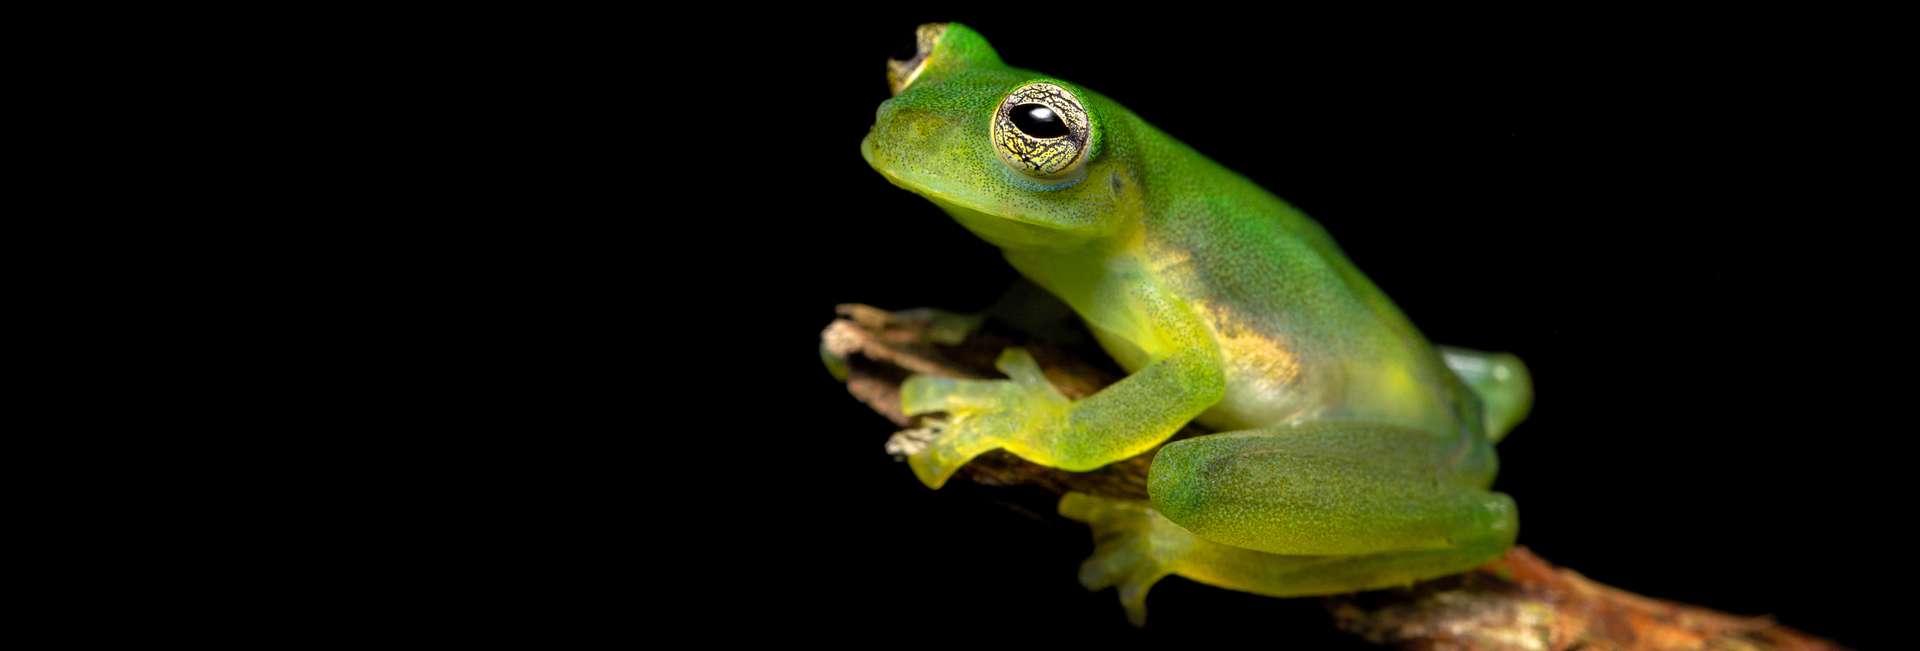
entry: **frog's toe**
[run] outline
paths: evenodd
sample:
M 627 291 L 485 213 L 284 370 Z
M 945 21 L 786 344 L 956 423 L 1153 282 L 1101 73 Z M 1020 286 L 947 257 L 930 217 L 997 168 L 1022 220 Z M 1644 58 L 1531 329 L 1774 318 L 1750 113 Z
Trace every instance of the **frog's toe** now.
M 1032 355 L 1020 348 L 1006 348 L 996 360 L 996 367 L 1008 376 L 1008 380 L 987 380 L 961 379 L 921 374 L 909 377 L 901 386 L 902 409 L 908 415 L 944 412 L 955 414 L 1018 411 L 1064 405 L 1068 400 L 1050 385 Z
M 901 393 L 903 412 L 908 415 L 920 415 L 937 412 L 962 413 L 994 408 L 1003 401 L 1005 381 L 959 379 L 927 375 L 913 375 L 902 384 Z
M 1079 493 L 1070 493 L 1062 499 L 1059 509 L 1064 516 L 1092 525 L 1096 546 L 1094 552 L 1081 566 L 1078 579 L 1089 591 L 1115 587 L 1130 622 L 1136 626 L 1144 626 L 1146 617 L 1145 600 L 1147 593 L 1156 582 L 1172 572 L 1161 559 L 1155 545 L 1153 514 L 1144 502 L 1101 498 Z
M 921 449 L 906 456 L 908 463 L 917 478 L 929 488 L 938 489 L 970 459 L 985 451 L 982 446 L 969 444 L 974 438 L 964 431 L 955 432 L 945 427 L 936 427 L 937 434 L 935 439 Z
M 891 315 L 898 320 L 921 322 L 927 324 L 926 335 L 929 340 L 943 345 L 958 345 L 981 327 L 986 317 L 985 313 L 966 314 L 950 312 L 934 308 L 914 308 L 895 312 Z
M 1097 545 L 1093 555 L 1081 565 L 1079 576 L 1081 583 L 1090 590 L 1099 590 L 1116 586 L 1119 599 L 1131 624 L 1144 627 L 1146 616 L 1145 599 L 1150 588 L 1169 573 L 1154 561 L 1145 536 L 1129 536 L 1124 539 L 1110 541 Z
M 1005 429 L 1004 418 L 964 414 L 927 420 L 925 440 L 917 448 L 906 452 L 907 462 L 917 478 L 929 488 L 939 489 L 965 464 L 981 454 L 1001 446 L 1001 431 Z
M 931 488 L 939 488 L 964 464 L 983 453 L 1005 447 L 1018 454 L 1045 451 L 1044 445 L 1065 421 L 1071 402 L 1049 384 L 1035 361 L 1023 349 L 1011 348 L 1004 350 L 996 365 L 1011 379 L 1001 380 L 960 379 L 918 374 L 905 380 L 901 389 L 902 410 L 909 415 L 945 414 L 924 419 L 928 430 L 925 443 L 905 452 L 915 476 Z

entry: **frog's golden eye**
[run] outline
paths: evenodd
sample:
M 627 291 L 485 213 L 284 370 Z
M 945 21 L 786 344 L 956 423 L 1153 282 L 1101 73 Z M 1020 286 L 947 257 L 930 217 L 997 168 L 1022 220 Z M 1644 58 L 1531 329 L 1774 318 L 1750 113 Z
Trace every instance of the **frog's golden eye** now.
M 993 143 L 1001 158 L 1012 168 L 1028 175 L 1045 179 L 1061 178 L 1079 170 L 1086 157 L 1091 129 L 1087 112 L 1079 100 L 1064 88 L 1050 83 L 1038 82 L 1022 86 L 1007 95 L 999 105 L 991 127 Z

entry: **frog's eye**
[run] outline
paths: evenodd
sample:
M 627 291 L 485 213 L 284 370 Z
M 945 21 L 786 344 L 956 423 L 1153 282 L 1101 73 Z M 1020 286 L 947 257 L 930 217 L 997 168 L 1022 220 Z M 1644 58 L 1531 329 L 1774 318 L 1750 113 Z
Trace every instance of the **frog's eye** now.
M 1022 86 L 1007 95 L 1000 104 L 992 124 L 992 138 L 999 155 L 1010 167 L 1027 175 L 1044 179 L 1059 179 L 1079 170 L 1086 157 L 1091 127 L 1085 107 L 1067 90 L 1055 84 L 1039 82 Z

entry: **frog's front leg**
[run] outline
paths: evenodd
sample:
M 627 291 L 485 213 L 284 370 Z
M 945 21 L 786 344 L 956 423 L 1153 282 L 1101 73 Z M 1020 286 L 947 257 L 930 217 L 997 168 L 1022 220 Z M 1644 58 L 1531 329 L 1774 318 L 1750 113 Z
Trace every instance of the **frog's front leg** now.
M 1018 347 L 1004 350 L 996 364 L 1009 380 L 966 380 L 921 375 L 910 378 L 902 385 L 903 410 L 911 416 L 945 411 L 947 419 L 931 423 L 938 436 L 907 458 L 917 477 L 930 487 L 938 488 L 970 459 L 992 449 L 1004 449 L 1031 462 L 1072 471 L 1086 471 L 1145 452 L 1174 434 L 1187 422 L 1220 400 L 1224 390 L 1224 377 L 1217 350 L 1199 322 L 1190 318 L 1182 306 L 1161 304 L 1147 350 L 1161 351 L 1157 358 L 1129 376 L 1084 399 L 1071 401 L 1050 386 L 1032 356 Z

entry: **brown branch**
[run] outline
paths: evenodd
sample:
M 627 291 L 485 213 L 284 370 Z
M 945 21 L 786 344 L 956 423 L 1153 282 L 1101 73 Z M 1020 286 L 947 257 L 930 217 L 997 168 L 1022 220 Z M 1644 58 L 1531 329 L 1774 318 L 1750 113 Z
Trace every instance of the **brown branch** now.
M 1413 649 L 1837 649 L 1833 643 L 1806 635 L 1761 617 L 1738 617 L 1705 608 L 1644 597 L 1593 582 L 1572 571 L 1551 564 L 1517 546 L 1501 558 L 1467 574 L 1420 583 L 1410 589 L 1375 591 L 1329 599 L 1335 625 L 1373 642 Z M 1035 355 L 1051 381 L 1070 397 L 1086 396 L 1116 379 L 1114 371 L 1090 364 L 1070 349 L 1036 341 L 1021 341 L 987 331 L 950 346 L 933 343 L 928 323 L 862 305 L 844 305 L 822 336 L 822 357 L 846 381 L 850 393 L 905 430 L 888 441 L 887 450 L 901 456 L 923 444 L 925 434 L 900 410 L 899 383 L 914 372 L 960 377 L 997 377 L 991 362 L 1003 347 L 1020 344 Z M 1033 485 L 1058 493 L 1069 491 L 1142 499 L 1153 450 L 1089 473 L 1072 473 L 1033 464 L 1003 452 L 988 453 L 965 466 L 959 476 L 978 483 L 998 486 Z M 1175 438 L 1205 433 L 1191 426 Z

